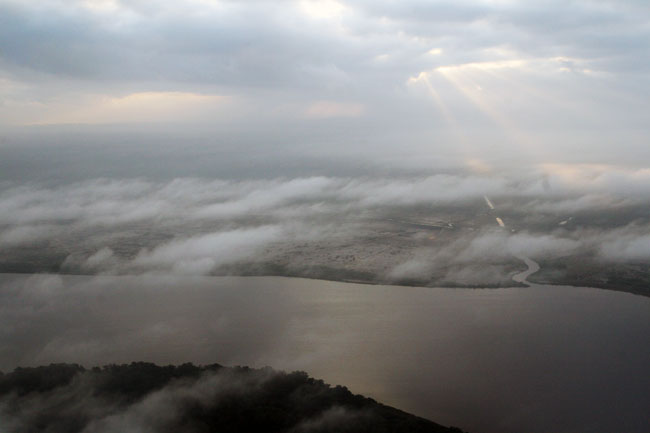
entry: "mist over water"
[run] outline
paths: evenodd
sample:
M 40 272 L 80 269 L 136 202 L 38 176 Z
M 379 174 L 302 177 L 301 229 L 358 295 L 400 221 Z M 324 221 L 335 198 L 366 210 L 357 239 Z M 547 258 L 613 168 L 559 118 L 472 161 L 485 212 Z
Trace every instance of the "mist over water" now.
M 301 370 L 440 423 L 477 433 L 644 432 L 650 423 L 650 211 L 650 2 L 635 0 L 510 1 L 332 0 L 249 1 L 223 0 L 0 0 L 0 369 L 64 362 L 92 365 L 138 361 L 239 364 Z
M 444 424 L 457 425 L 470 432 L 642 432 L 647 426 L 649 349 L 646 341 L 650 331 L 650 300 L 640 296 L 587 288 L 544 286 L 519 289 L 441 289 L 359 285 L 312 280 L 260 277 L 174 277 L 157 275 L 80 277 L 48 275 L 4 275 L 1 284 L 2 315 L 0 348 L 1 370 L 53 362 L 76 362 L 88 366 L 139 359 L 161 363 L 222 363 L 304 370 L 332 384 L 344 384 L 354 391 Z

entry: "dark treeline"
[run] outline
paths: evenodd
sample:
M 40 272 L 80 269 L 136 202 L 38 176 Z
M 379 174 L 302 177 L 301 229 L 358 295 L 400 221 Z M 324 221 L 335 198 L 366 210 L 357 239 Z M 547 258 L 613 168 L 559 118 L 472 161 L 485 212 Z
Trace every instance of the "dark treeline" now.
M 378 403 L 374 400 L 353 394 L 346 387 L 329 385 L 302 372 L 284 373 L 267 368 L 225 367 L 216 364 L 201 367 L 188 364 L 161 367 L 150 363 L 137 362 L 126 365 L 111 365 L 89 369 L 75 364 L 56 364 L 33 368 L 17 368 L 14 372 L 0 375 L 0 418 L 3 422 L 3 433 L 47 432 L 52 433 L 144 431 L 149 432 L 334 432 L 462 432 L 456 428 L 448 428 Z

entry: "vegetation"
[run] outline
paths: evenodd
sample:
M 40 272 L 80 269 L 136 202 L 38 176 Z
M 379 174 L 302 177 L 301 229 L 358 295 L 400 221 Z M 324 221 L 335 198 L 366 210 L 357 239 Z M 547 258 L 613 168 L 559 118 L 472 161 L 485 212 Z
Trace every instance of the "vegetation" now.
M 149 363 L 138 362 L 127 365 L 110 365 L 88 370 L 78 365 L 60 364 L 34 368 L 17 368 L 14 372 L 0 376 L 0 416 L 5 433 L 40 432 L 56 433 L 131 431 L 171 432 L 331 432 L 462 432 L 455 428 L 447 428 L 351 393 L 346 387 L 328 385 L 301 372 L 285 373 L 270 369 L 228 368 L 216 364 L 200 367 L 189 364 L 162 367 Z

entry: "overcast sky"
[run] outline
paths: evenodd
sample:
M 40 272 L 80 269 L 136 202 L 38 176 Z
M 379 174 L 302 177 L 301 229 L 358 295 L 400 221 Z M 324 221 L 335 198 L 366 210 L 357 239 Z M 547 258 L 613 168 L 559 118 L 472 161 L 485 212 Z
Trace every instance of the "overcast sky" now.
M 605 162 L 639 166 L 650 156 L 647 141 L 650 125 L 650 3 L 644 0 L 511 1 L 507 0 L 409 1 L 373 0 L 346 1 L 108 0 L 0 0 L 0 125 L 7 131 L 37 125 L 85 125 L 85 132 L 108 125 L 137 125 L 144 130 L 198 128 L 207 136 L 224 129 L 245 131 L 260 141 L 271 132 L 287 137 L 298 132 L 304 144 L 333 151 L 398 155 L 406 149 L 418 155 L 451 152 L 479 170 L 492 155 L 512 155 L 538 162 Z

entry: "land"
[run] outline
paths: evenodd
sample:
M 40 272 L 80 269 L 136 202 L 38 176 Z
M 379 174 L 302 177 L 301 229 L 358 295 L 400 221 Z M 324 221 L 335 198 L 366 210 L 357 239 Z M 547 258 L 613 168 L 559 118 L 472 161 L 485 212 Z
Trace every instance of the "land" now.
M 604 263 L 596 258 L 587 256 L 570 256 L 568 257 L 550 258 L 540 262 L 540 270 L 529 278 L 530 283 L 543 284 L 558 284 L 576 286 L 596 287 L 611 290 L 622 291 L 650 297 L 650 264 L 642 262 L 620 263 Z
M 55 364 L 33 368 L 18 368 L 11 373 L 0 376 L 0 416 L 3 421 L 3 431 L 10 433 L 26 432 L 71 433 L 90 431 L 99 432 L 124 431 L 176 432 L 279 432 L 356 432 L 463 433 L 459 428 L 441 426 L 431 421 L 417 417 L 351 392 L 343 386 L 331 386 L 302 372 L 285 373 L 266 368 L 226 367 L 216 364 L 201 367 L 190 364 L 163 367 L 148 363 L 139 362 L 126 365 L 111 365 L 89 369 L 75 364 Z
M 530 255 L 542 268 L 528 278 L 530 283 L 596 287 L 650 296 L 650 261 L 609 258 L 599 254 L 598 237 L 606 233 L 631 227 L 640 232 L 650 224 L 648 205 L 639 204 L 608 211 L 587 211 L 570 213 L 531 211 L 531 203 L 539 205 L 536 197 L 498 197 L 494 210 L 481 199 L 454 203 L 370 208 L 361 213 L 330 213 L 309 221 L 312 226 L 325 228 L 315 236 L 291 236 L 270 242 L 241 258 L 217 262 L 209 271 L 209 275 L 264 275 L 287 276 L 367 283 L 415 286 L 489 288 L 524 286 L 511 278 L 527 268 L 521 256 Z M 278 222 L 265 214 L 251 214 L 234 221 L 225 222 L 196 220 L 191 225 L 186 222 L 128 223 L 103 227 L 78 227 L 61 224 L 59 235 L 31 243 L 5 247 L 0 254 L 0 272 L 29 273 L 43 272 L 81 274 L 109 273 L 117 274 L 145 272 L 149 270 L 132 264 L 140 252 L 149 251 L 178 239 L 200 236 L 225 229 L 255 227 Z M 111 249 L 111 261 L 100 266 L 89 266 L 87 258 L 103 248 Z M 552 240 L 546 248 L 537 243 Z M 557 248 L 565 242 L 570 248 Z

